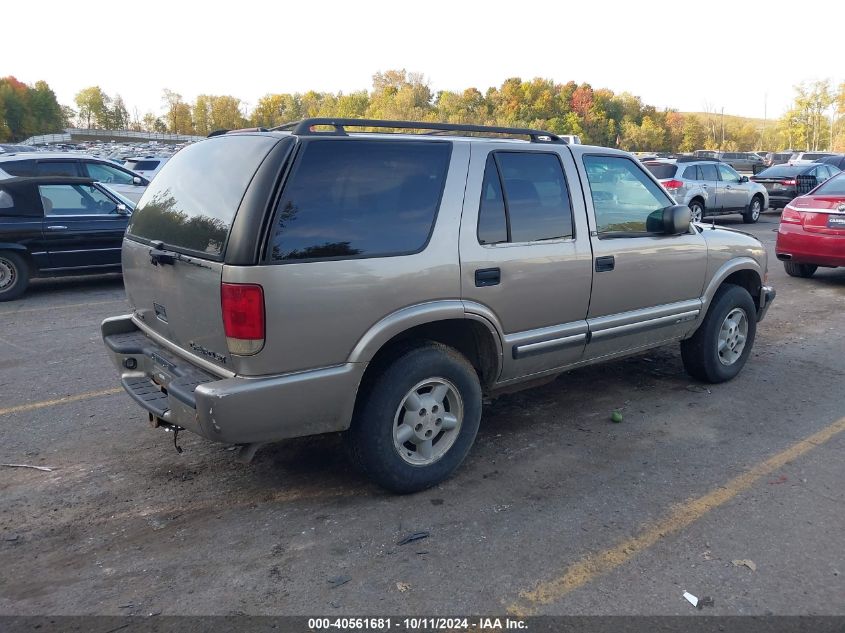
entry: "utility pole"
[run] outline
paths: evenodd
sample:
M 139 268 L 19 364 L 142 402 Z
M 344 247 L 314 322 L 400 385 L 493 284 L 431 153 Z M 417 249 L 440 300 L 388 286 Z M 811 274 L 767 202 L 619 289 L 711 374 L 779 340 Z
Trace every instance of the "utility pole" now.
M 724 120 L 724 106 L 722 106 L 721 111 L 721 140 L 719 149 L 722 150 L 724 146 L 725 139 Z

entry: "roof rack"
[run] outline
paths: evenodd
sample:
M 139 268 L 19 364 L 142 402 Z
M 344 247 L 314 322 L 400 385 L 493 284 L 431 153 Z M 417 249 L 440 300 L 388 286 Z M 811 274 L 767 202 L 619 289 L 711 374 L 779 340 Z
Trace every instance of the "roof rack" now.
M 717 158 L 703 157 L 686 156 L 688 157 L 680 157 L 676 159 L 676 163 L 702 162 L 715 162 L 720 163 L 725 162 Z
M 364 119 L 334 118 L 308 118 L 271 128 L 271 131 L 288 131 L 296 135 L 303 136 L 329 135 L 342 136 L 347 136 L 347 127 L 392 128 L 396 129 L 425 130 L 440 132 L 468 132 L 486 134 L 499 134 L 515 136 L 528 136 L 531 142 L 550 143 L 566 143 L 566 140 L 550 132 L 536 129 L 429 122 Z M 333 131 L 319 131 L 312 129 L 318 126 L 332 127 Z
M 218 136 L 227 134 L 257 132 L 265 132 L 270 131 L 266 128 L 262 127 L 254 127 L 250 128 L 246 128 L 230 130 L 226 129 L 221 129 L 215 130 L 209 133 L 206 138 L 212 138 Z

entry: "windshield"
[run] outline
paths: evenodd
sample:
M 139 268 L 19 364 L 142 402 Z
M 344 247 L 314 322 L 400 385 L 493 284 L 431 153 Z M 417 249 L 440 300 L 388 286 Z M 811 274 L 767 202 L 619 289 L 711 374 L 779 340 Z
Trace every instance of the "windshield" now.
M 841 196 L 845 196 L 845 175 L 839 174 L 820 185 L 813 193 L 813 195 Z

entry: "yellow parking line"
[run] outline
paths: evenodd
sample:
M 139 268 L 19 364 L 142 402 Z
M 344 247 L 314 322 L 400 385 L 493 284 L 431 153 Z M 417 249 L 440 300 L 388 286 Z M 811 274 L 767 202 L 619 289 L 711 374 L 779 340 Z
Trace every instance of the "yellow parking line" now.
M 126 303 L 127 299 L 116 299 L 104 301 L 72 304 L 50 306 L 46 306 L 38 308 L 33 308 L 17 310 L 8 310 L 0 312 L 0 317 L 5 316 L 14 316 L 20 314 L 48 311 L 58 311 L 62 309 L 93 306 L 110 304 L 119 302 Z
M 845 417 L 769 458 L 717 488 L 700 497 L 689 500 L 674 507 L 665 516 L 646 526 L 636 535 L 610 548 L 594 554 L 590 554 L 566 568 L 561 575 L 538 583 L 534 588 L 520 593 L 518 600 L 507 608 L 513 615 L 526 616 L 536 612 L 538 606 L 556 602 L 571 592 L 626 563 L 664 537 L 678 532 L 713 510 L 723 505 L 780 467 L 828 441 L 845 430 Z
M 87 392 L 61 398 L 4 408 L 0 409 L 0 416 L 16 413 L 26 412 L 57 405 L 75 402 L 119 393 L 123 391 L 122 387 L 103 390 Z

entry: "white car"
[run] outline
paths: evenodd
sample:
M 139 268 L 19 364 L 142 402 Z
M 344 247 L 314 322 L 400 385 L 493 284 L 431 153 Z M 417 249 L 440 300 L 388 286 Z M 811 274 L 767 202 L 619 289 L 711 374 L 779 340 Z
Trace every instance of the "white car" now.
M 148 179 L 107 160 L 84 154 L 49 152 L 38 152 L 36 153 L 5 153 L 0 156 L 0 179 L 25 176 L 65 176 L 90 178 L 96 181 L 107 185 L 113 190 L 132 201 L 137 203 L 149 183 Z
M 147 156 L 143 157 L 133 157 L 129 158 L 123 163 L 123 167 L 139 174 L 149 180 L 153 180 L 152 179 L 170 158 L 170 156 Z
M 800 152 L 792 155 L 788 162 L 789 165 L 804 165 L 818 162 L 823 158 L 834 156 L 834 153 L 826 152 Z

